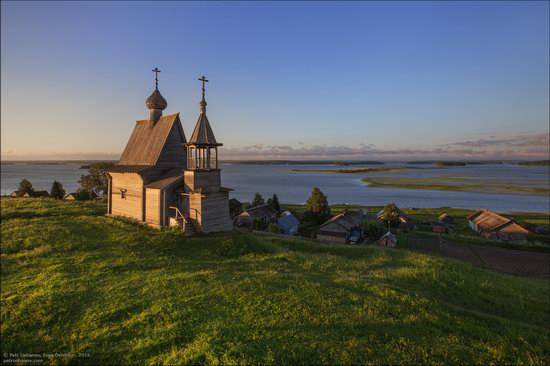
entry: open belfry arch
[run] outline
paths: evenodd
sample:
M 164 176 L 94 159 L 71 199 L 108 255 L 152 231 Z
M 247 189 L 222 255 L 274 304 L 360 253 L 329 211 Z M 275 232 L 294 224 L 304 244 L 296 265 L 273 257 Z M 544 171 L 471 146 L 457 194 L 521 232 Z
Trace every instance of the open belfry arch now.
M 202 83 L 202 98 L 199 105 L 199 117 L 188 143 L 178 114 L 162 115 L 168 104 L 158 89 L 158 75 L 161 71 L 155 68 L 155 89 L 145 103 L 149 111 L 149 119 L 137 121 L 133 131 L 118 163 L 105 171 L 108 181 L 108 214 L 131 218 L 155 227 L 178 226 L 188 234 L 231 230 L 232 226 L 229 215 L 229 189 L 221 186 L 221 172 L 218 161 L 218 148 L 223 145 L 216 140 L 206 114 L 205 85 L 208 81 L 204 76 L 199 79 Z

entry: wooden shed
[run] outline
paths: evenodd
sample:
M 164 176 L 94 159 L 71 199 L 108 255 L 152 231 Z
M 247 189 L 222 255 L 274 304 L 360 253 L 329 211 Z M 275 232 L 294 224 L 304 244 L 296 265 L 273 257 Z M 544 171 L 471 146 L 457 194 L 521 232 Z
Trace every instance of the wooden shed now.
M 397 237 L 390 231 L 389 231 L 381 237 L 377 242 L 378 245 L 382 246 L 391 247 L 395 247 L 397 243 Z

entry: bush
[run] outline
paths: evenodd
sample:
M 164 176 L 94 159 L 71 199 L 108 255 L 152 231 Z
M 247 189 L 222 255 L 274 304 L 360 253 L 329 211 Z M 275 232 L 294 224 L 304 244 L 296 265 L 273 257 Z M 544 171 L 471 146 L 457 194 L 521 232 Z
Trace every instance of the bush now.
M 268 227 L 268 231 L 272 233 L 281 233 L 281 229 L 279 225 L 275 223 L 271 223 Z
M 82 201 L 90 200 L 92 199 L 91 194 L 90 192 L 84 189 L 80 188 L 76 191 L 76 193 L 75 195 L 77 200 Z

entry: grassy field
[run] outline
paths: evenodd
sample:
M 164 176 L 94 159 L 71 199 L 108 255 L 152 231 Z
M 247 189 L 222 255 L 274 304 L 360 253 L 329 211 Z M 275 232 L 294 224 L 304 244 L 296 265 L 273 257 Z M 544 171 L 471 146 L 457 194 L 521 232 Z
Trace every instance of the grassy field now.
M 426 178 L 381 177 L 364 178 L 363 181 L 367 183 L 369 187 L 378 187 L 399 188 L 414 189 L 437 190 L 454 191 L 473 192 L 490 193 L 513 194 L 542 195 L 547 197 L 550 191 L 546 182 L 542 182 L 537 186 L 529 186 L 520 181 L 501 181 L 483 180 L 473 177 L 448 175 L 450 176 L 438 176 Z
M 91 358 L 78 358 L 77 363 L 140 364 L 238 363 L 285 364 L 446 363 L 549 364 L 550 293 L 548 280 L 518 278 L 486 271 L 455 261 L 399 250 L 321 244 L 297 239 L 230 233 L 187 238 L 172 230 L 158 231 L 130 222 L 104 216 L 104 204 L 57 202 L 46 199 L 3 199 L 1 203 L 1 324 L 2 352 L 90 353 Z

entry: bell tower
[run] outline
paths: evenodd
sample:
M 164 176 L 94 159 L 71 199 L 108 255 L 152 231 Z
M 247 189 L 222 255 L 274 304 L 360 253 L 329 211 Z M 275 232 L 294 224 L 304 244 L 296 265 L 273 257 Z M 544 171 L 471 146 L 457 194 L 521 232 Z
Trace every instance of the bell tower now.
M 199 116 L 189 142 L 185 144 L 187 151 L 187 167 L 184 172 L 184 187 L 189 199 L 188 203 L 189 215 L 202 232 L 220 231 L 231 230 L 232 226 L 229 216 L 228 189 L 221 186 L 221 179 L 218 161 L 218 148 L 224 144 L 217 142 L 206 114 L 205 85 L 208 80 L 203 76 L 197 80 L 202 81 L 202 98 L 199 105 Z

